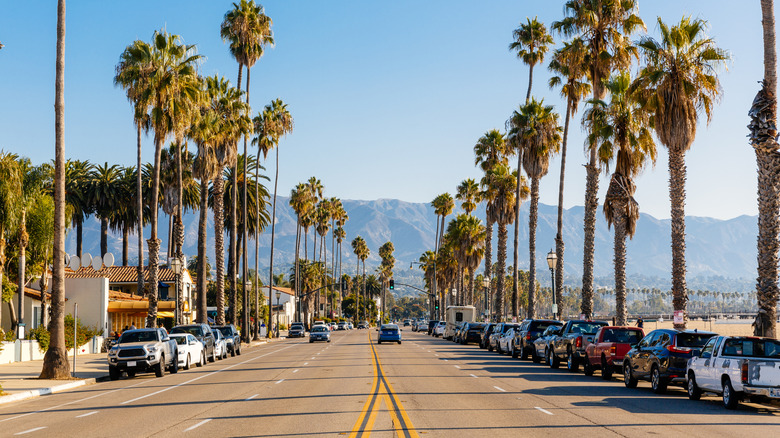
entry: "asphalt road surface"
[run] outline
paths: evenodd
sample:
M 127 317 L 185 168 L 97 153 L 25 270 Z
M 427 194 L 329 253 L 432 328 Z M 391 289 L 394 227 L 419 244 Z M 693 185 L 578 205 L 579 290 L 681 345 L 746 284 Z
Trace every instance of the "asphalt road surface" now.
M 407 330 L 402 344 L 376 344 L 376 331 L 357 330 L 333 333 L 331 343 L 308 343 L 308 339 L 284 340 L 245 350 L 245 354 L 157 379 L 151 374 L 88 386 L 80 390 L 52 395 L 0 407 L 0 436 L 141 437 L 145 436 L 374 437 L 412 437 L 641 436 L 652 435 L 697 437 L 727 436 L 780 437 L 780 408 L 745 403 L 736 412 L 723 409 L 718 398 L 710 396 L 697 402 L 689 401 L 681 388 L 670 388 L 666 396 L 653 395 L 647 383 L 640 382 L 638 389 L 626 389 L 621 381 L 586 376 L 488 352 L 473 345 L 463 346 Z

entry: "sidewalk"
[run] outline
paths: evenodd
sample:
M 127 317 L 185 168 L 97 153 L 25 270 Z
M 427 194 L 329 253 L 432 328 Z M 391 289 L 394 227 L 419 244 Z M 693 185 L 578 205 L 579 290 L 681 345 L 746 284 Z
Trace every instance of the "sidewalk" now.
M 58 380 L 44 380 L 38 379 L 43 365 L 43 360 L 10 363 L 0 365 L 0 384 L 4 393 L 0 398 L 0 405 L 68 390 L 78 387 L 91 384 L 108 379 L 108 366 L 106 353 L 78 355 L 76 361 L 76 371 L 74 379 L 68 381 Z M 265 338 L 242 346 L 242 348 L 251 348 L 267 343 Z M 74 358 L 68 357 L 72 372 Z M 276 337 L 270 341 L 277 341 Z

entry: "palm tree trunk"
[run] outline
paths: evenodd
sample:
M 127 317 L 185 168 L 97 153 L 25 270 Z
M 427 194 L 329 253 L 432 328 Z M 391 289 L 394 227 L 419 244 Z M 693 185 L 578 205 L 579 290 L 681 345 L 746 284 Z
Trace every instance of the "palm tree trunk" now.
M 596 214 L 598 206 L 598 175 L 599 171 L 596 162 L 596 152 L 593 148 L 590 153 L 590 161 L 586 168 L 586 181 L 584 231 L 583 264 L 582 293 L 581 313 L 589 316 L 593 314 L 593 272 L 595 241 L 595 234 Z
M 243 253 L 242 276 L 244 284 L 243 303 L 244 302 L 242 323 L 243 329 L 242 333 L 244 340 L 248 343 L 251 339 L 251 330 L 249 326 L 249 294 L 246 289 L 247 275 L 247 262 L 248 254 L 247 250 L 248 230 L 248 221 L 247 190 L 248 192 L 247 164 L 249 159 L 247 147 L 247 135 L 244 135 L 244 139 L 243 186 Z M 249 106 L 250 76 L 251 68 L 247 65 L 246 101 Z
M 439 249 L 443 243 L 443 237 L 445 222 L 446 215 L 442 214 L 444 215 L 441 215 L 441 226 L 439 229 Z
M 490 283 L 491 279 L 492 257 L 492 251 L 493 223 L 488 215 L 486 222 L 485 256 L 485 261 L 484 276 Z M 489 287 L 487 288 L 485 300 L 486 310 L 490 310 L 490 303 L 492 303 L 492 294 Z
M 526 98 L 526 102 L 527 104 L 530 98 L 533 81 L 533 74 L 534 64 L 530 64 L 529 67 L 529 81 Z
M 616 311 L 616 324 L 620 326 L 627 325 L 626 286 L 625 264 L 626 262 L 626 228 L 625 209 L 621 208 L 616 208 L 617 213 L 613 215 L 614 233 L 614 269 L 615 289 Z
M 260 228 L 259 219 L 260 215 L 259 190 L 259 177 L 258 170 L 260 167 L 260 150 L 259 147 L 256 155 L 255 180 L 255 202 L 256 212 L 255 216 L 256 220 L 255 227 L 255 278 L 253 282 L 255 298 L 255 304 L 254 308 L 255 320 L 253 330 L 253 340 L 259 340 L 259 318 L 260 314 L 259 293 L 259 246 Z M 297 233 L 296 235 L 296 269 L 297 267 Z
M 439 216 L 437 213 L 436 218 L 436 230 L 434 238 L 435 242 L 434 243 L 434 252 L 438 254 L 439 246 Z
M 567 106 L 561 154 L 561 167 L 559 185 L 557 220 L 556 247 L 555 287 L 556 301 L 562 304 L 562 295 L 564 275 L 564 241 L 562 237 L 563 217 L 563 199 L 566 161 L 568 135 L 572 106 L 571 100 L 567 100 Z M 588 313 L 587 317 L 591 317 Z
M 137 172 L 136 203 L 138 222 L 137 226 L 138 248 L 137 275 L 137 290 L 140 296 L 144 296 L 144 282 L 143 265 L 144 261 L 143 248 L 143 207 L 142 184 L 142 146 L 141 148 L 142 129 L 141 122 L 136 122 L 137 132 Z M 79 248 L 79 256 L 81 255 Z M 79 226 L 82 224 L 79 221 Z
M 197 322 L 202 323 L 207 323 L 207 277 L 208 273 L 207 268 L 207 244 L 208 182 L 208 178 L 202 178 L 200 190 L 200 202 L 198 236 L 198 256 L 196 293 L 197 295 Z
M 507 246 L 507 235 L 506 224 L 502 222 L 498 222 L 499 227 L 498 234 L 497 261 L 498 267 L 497 265 L 496 271 L 497 279 L 495 311 L 497 321 L 503 321 L 504 317 L 504 308 L 505 294 L 504 289 L 505 269 Z
M 76 230 L 77 234 L 76 237 L 77 244 L 76 255 L 80 258 L 82 257 L 83 237 L 83 218 L 80 218 L 76 223 Z
M 670 148 L 669 157 L 671 214 L 672 269 L 672 280 L 673 310 L 678 311 L 683 311 L 683 324 L 674 324 L 675 328 L 683 329 L 686 327 L 687 315 L 685 314 L 688 298 L 687 294 L 685 256 L 685 220 L 684 216 L 686 168 L 684 152 Z
M 175 212 L 168 215 L 168 235 L 166 253 L 166 258 L 169 258 L 173 256 L 174 240 L 173 219 L 175 215 Z
M 216 300 L 217 314 L 215 320 L 216 325 L 225 325 L 225 311 L 224 313 L 225 301 L 224 266 L 224 201 L 223 192 L 224 182 L 221 168 L 217 175 L 213 181 L 213 201 L 215 240 L 216 291 Z
M 513 316 L 518 316 L 518 306 L 519 264 L 519 235 L 520 231 L 519 227 L 520 221 L 521 193 L 521 185 L 522 183 L 520 175 L 522 170 L 521 164 L 522 160 L 522 150 L 518 149 L 518 163 L 517 171 L 518 173 L 515 197 L 516 201 L 515 206 L 514 236 L 513 257 L 513 280 L 512 303 L 512 308 Z M 530 81 L 528 92 L 530 96 Z M 529 304 L 531 303 L 530 299 L 531 297 L 529 294 Z
M 296 314 L 299 319 L 301 314 L 300 289 L 300 277 L 299 254 L 301 235 L 301 229 L 299 217 L 296 223 L 296 232 L 294 268 L 295 281 L 293 286 L 295 291 L 296 299 Z
M 149 249 L 149 270 L 150 292 L 148 297 L 149 301 L 149 307 L 146 322 L 146 327 L 156 327 L 157 322 L 158 292 L 158 275 L 160 240 L 158 237 L 158 221 L 159 199 L 160 172 L 161 152 L 165 136 L 157 133 L 155 135 L 155 152 L 152 191 L 150 203 L 151 237 L 146 241 Z
M 276 165 L 274 185 L 274 196 L 272 206 L 271 229 L 271 242 L 269 262 L 269 274 L 270 280 L 269 284 L 273 286 L 273 258 L 274 252 L 275 230 L 275 212 L 278 182 L 279 166 L 279 147 L 276 148 Z M 273 311 L 271 306 L 272 302 L 271 300 L 272 288 L 269 286 L 269 309 L 271 309 L 267 326 L 270 327 L 271 315 Z M 269 338 L 270 336 L 270 330 L 269 332 Z
M 26 228 L 26 210 L 23 206 L 20 223 L 18 265 L 18 291 L 19 323 L 25 322 L 24 291 L 26 284 L 25 273 L 26 275 L 26 248 L 29 242 L 29 237 Z
M 175 243 L 173 252 L 175 257 L 179 259 L 183 262 L 183 254 L 182 250 L 184 238 L 183 213 L 183 195 L 182 164 L 181 153 L 183 142 L 182 136 L 177 136 L 176 143 L 176 154 L 175 158 L 177 171 L 177 192 L 178 198 L 174 221 L 174 239 Z M 183 303 L 183 284 L 181 275 L 176 275 L 176 309 L 174 322 L 178 325 L 182 323 Z
M 232 168 L 232 177 L 230 219 L 230 226 L 231 224 L 229 245 L 230 257 L 228 269 L 229 273 L 230 297 L 229 301 L 230 313 L 230 322 L 238 327 L 237 300 L 237 284 L 236 280 L 237 272 L 237 239 L 238 235 L 237 200 L 238 200 L 237 187 L 238 159 Z
M 128 222 L 123 225 L 122 254 L 122 266 L 128 266 L 129 241 L 129 230 L 130 226 Z
M 531 179 L 531 200 L 529 216 L 529 263 L 528 308 L 528 318 L 536 318 L 536 301 L 535 297 L 536 287 L 536 233 L 538 213 L 539 179 L 540 178 L 536 177 Z
M 104 257 L 107 252 L 107 245 L 108 223 L 108 218 L 101 218 L 100 223 L 101 230 L 100 245 L 101 258 Z
M 66 379 L 70 377 L 70 368 L 65 347 L 64 313 L 65 307 L 64 272 L 65 230 L 65 184 L 64 113 L 64 59 L 65 37 L 65 0 L 58 0 L 57 27 L 55 97 L 55 162 L 54 195 L 55 204 L 54 223 L 52 286 L 52 319 L 49 327 L 50 335 L 50 343 L 49 348 L 45 354 L 41 373 L 39 377 L 43 379 Z
M 6 246 L 5 235 L 5 231 L 4 227 L 0 225 L 0 285 L 4 284 L 3 281 L 4 272 L 4 268 L 6 260 L 5 253 Z M 0 297 L 0 330 L 2 330 L 2 315 L 3 313 L 1 308 L 3 300 Z

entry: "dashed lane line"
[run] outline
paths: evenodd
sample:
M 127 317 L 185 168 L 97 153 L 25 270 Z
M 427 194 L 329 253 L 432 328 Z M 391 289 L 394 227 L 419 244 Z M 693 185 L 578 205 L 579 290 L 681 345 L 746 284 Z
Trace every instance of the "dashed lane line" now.
M 100 411 L 93 411 L 80 415 L 76 416 L 75 418 L 81 418 L 93 415 L 98 413 Z
M 492 386 L 499 391 L 504 392 L 506 392 L 506 390 L 497 386 Z
M 212 420 L 213 419 L 206 419 L 184 430 L 184 432 L 187 432 L 195 429 L 203 425 Z
M 478 378 L 479 377 L 473 374 L 470 374 L 470 376 L 474 378 Z
M 281 383 L 286 379 L 283 379 L 276 381 L 275 384 L 279 384 Z
M 539 411 L 544 413 L 548 415 L 554 415 L 553 413 L 544 409 L 540 407 L 535 407 L 535 409 L 539 410 Z
M 36 428 L 35 428 L 20 432 L 14 434 L 15 436 L 18 435 L 22 435 L 30 433 L 41 430 L 47 428 L 45 427 L 38 427 Z
M 248 401 L 253 399 L 259 395 L 260 394 L 255 394 L 245 399 L 244 401 Z

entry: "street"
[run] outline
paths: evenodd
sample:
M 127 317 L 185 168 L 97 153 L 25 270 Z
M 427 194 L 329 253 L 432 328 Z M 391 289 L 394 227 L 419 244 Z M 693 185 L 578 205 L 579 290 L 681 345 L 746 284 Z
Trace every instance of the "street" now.
M 0 407 L 0 435 L 101 437 L 108 436 L 251 436 L 270 437 L 303 436 L 407 437 L 424 436 L 447 437 L 493 436 L 498 437 L 537 436 L 641 436 L 648 435 L 681 436 L 773 436 L 780 433 L 780 408 L 744 403 L 736 412 L 723 409 L 720 398 L 709 396 L 698 402 L 689 401 L 682 388 L 671 388 L 664 397 L 652 394 L 647 383 L 640 382 L 638 389 L 626 389 L 621 380 L 604 381 L 600 379 L 498 355 L 471 345 L 464 346 L 412 332 L 405 326 L 403 344 L 375 344 L 375 330 L 334 331 L 331 343 L 309 343 L 307 338 L 268 343 L 226 360 L 159 378 L 151 374 L 83 387 L 74 391 L 42 397 Z

